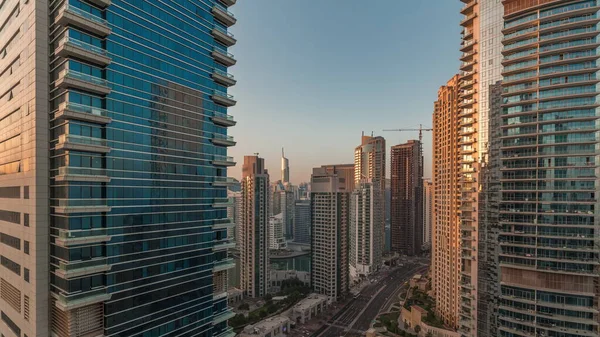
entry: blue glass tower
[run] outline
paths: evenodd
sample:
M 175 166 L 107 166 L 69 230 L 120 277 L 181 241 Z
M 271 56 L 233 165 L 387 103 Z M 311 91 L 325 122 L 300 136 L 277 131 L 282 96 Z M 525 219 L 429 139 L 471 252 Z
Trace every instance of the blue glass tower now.
M 226 110 L 237 103 L 226 90 L 236 82 L 227 71 L 237 60 L 226 50 L 237 42 L 227 29 L 237 21 L 227 8 L 236 0 L 67 0 L 49 2 L 50 115 L 50 258 L 51 332 L 58 336 L 234 336 L 226 321 L 234 315 L 227 307 L 227 270 L 234 265 L 228 254 L 227 229 L 234 225 L 227 217 L 227 167 L 235 165 L 226 148 L 235 144 L 227 129 L 236 123 Z

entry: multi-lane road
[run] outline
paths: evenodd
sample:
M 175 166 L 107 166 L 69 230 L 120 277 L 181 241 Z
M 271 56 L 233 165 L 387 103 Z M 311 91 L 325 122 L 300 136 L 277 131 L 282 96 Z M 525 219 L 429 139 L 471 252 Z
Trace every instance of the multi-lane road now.
M 369 329 L 371 321 L 375 319 L 380 311 L 389 300 L 391 296 L 395 295 L 403 283 L 409 280 L 410 277 L 418 271 L 424 269 L 423 264 L 414 262 L 415 263 L 407 263 L 402 267 L 389 271 L 383 272 L 379 277 L 378 281 L 364 288 L 359 295 L 358 295 L 345 306 L 322 328 L 313 335 L 313 337 L 337 337 L 345 335 L 361 335 Z

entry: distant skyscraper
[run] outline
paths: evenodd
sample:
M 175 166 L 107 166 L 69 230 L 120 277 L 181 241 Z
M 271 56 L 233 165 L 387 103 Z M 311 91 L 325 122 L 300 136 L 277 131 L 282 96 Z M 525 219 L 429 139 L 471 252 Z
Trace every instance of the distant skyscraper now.
M 310 244 L 310 238 L 311 216 L 310 199 L 304 199 L 295 201 L 294 232 L 294 242 L 301 243 Z
M 281 180 L 284 185 L 288 183 L 290 183 L 290 177 L 289 162 L 288 158 L 286 158 L 284 154 L 284 150 L 282 147 L 281 167 Z
M 238 231 L 239 237 L 237 241 L 240 254 L 241 276 L 241 288 L 248 297 L 262 297 L 268 293 L 269 283 L 269 216 L 268 212 L 269 200 L 269 176 L 264 164 L 264 159 L 254 156 L 245 156 L 242 171 L 242 206 L 240 214 L 241 218 Z
M 331 300 L 335 301 L 345 296 L 349 289 L 349 204 L 350 193 L 354 186 L 354 165 L 330 165 L 313 169 L 311 181 L 311 197 L 310 204 L 312 216 L 311 223 L 311 285 L 315 292 L 329 296 Z
M 283 249 L 287 248 L 287 246 L 283 231 L 283 226 L 284 228 L 282 213 L 269 217 L 269 248 L 275 250 Z
M 505 0 L 504 4 L 503 51 L 504 56 L 502 122 L 499 226 L 500 298 L 498 316 L 499 336 L 599 336 L 600 284 L 600 212 L 598 200 L 600 196 L 600 123 L 598 72 L 600 53 L 598 49 L 600 8 L 598 1 L 525 1 Z
M 421 153 L 421 143 L 415 140 L 411 140 L 407 143 L 394 146 L 391 149 L 391 217 L 390 221 L 391 237 L 391 251 L 412 256 L 420 253 L 423 242 L 423 164 Z
M 0 336 L 12 337 L 151 336 L 233 336 L 226 322 L 234 314 L 227 308 L 226 279 L 230 244 L 226 233 L 231 224 L 227 216 L 227 166 L 235 165 L 227 149 L 235 144 L 227 129 L 236 123 L 228 108 L 237 104 L 227 89 L 237 82 L 227 69 L 237 61 L 228 49 L 237 42 L 228 30 L 237 20 L 227 9 L 235 0 L 188 1 L 67 0 L 61 1 L 1 0 L 0 5 Z
M 423 197 L 423 244 L 430 247 L 431 243 L 431 239 L 433 222 L 433 184 L 431 180 L 424 180 Z
M 272 209 L 273 215 L 282 214 L 283 224 L 283 230 L 284 236 L 287 240 L 291 240 L 293 238 L 294 230 L 294 213 L 295 201 L 294 192 L 290 189 L 291 185 L 287 183 L 287 188 L 281 189 L 280 184 L 274 186 L 275 191 L 272 195 L 273 200 L 272 203 Z
M 361 274 L 366 270 L 370 273 L 377 269 L 381 264 L 385 241 L 385 183 L 386 149 L 385 139 L 381 137 L 374 137 L 362 136 L 361 145 L 355 149 L 354 187 L 359 189 L 359 194 L 354 198 L 357 202 L 359 197 L 369 198 L 369 203 L 360 202 L 361 207 L 368 205 L 373 208 L 361 210 L 368 213 L 370 217 L 363 219 L 355 219 L 359 227 L 367 230 L 351 232 L 351 242 L 367 246 L 361 247 L 354 245 L 351 249 L 356 249 L 354 262 L 362 265 Z M 369 240 L 365 237 L 352 238 L 353 235 L 369 235 Z M 358 270 L 358 265 L 354 265 L 354 272 Z M 359 260 L 355 259 L 359 255 L 363 256 Z M 368 182 L 367 184 L 360 186 L 359 185 Z M 368 255 L 368 259 L 364 258 Z
M 439 89 L 433 116 L 433 200 L 432 259 L 432 286 L 436 300 L 436 311 L 446 324 L 454 328 L 458 328 L 460 296 L 459 292 L 461 263 L 460 222 L 459 216 L 461 185 L 464 181 L 473 182 L 474 177 L 461 177 L 460 151 L 470 149 L 475 152 L 475 148 L 465 143 L 465 137 L 460 138 L 459 115 L 459 78 L 457 74 Z
M 240 221 L 241 217 L 240 213 L 243 204 L 242 201 L 242 193 L 238 192 L 228 191 L 228 195 L 231 205 L 227 209 L 227 217 L 232 220 L 233 223 L 236 224 Z M 237 232 L 238 226 L 231 226 L 227 231 L 228 237 L 235 239 L 237 238 Z

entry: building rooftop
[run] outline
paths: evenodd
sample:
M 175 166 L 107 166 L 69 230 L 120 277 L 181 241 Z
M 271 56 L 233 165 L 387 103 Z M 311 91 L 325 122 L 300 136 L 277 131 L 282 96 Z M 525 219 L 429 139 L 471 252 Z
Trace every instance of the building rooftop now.
M 258 322 L 252 325 L 245 326 L 243 330 L 239 335 L 240 336 L 263 335 L 291 321 L 287 316 L 274 316 Z
M 311 294 L 306 298 L 297 303 L 293 308 L 294 310 L 298 310 L 302 311 L 310 308 L 317 304 L 327 300 L 329 298 L 325 295 L 321 294 L 313 294 L 315 293 Z
M 227 293 L 231 295 L 243 293 L 243 290 L 242 290 L 238 288 L 232 287 L 227 290 Z
M 413 309 L 420 312 L 422 314 L 427 315 L 427 310 L 426 310 L 421 307 L 417 305 L 413 305 L 412 304 L 411 309 Z

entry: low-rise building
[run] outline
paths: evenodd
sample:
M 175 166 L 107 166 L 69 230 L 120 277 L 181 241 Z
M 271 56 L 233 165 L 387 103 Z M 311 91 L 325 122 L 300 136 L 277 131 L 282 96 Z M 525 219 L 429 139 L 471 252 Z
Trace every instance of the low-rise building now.
M 304 283 L 306 286 L 310 286 L 310 273 L 306 272 L 291 270 L 278 270 L 270 269 L 270 280 L 271 284 L 270 291 L 272 293 L 276 293 L 281 291 L 281 285 L 284 280 L 297 279 Z
M 431 326 L 424 322 L 423 318 L 427 317 L 428 311 L 416 305 L 412 305 L 409 311 L 403 307 L 399 318 L 399 322 L 400 326 L 404 326 L 405 329 L 410 329 L 415 330 L 416 325 L 420 327 L 419 331 L 417 335 L 420 337 L 424 337 L 430 335 L 434 337 L 460 337 L 461 335 L 457 332 L 452 330 Z
M 243 295 L 243 291 L 241 289 L 235 288 L 231 288 L 227 290 L 228 297 L 228 301 L 229 305 L 233 305 L 242 301 L 244 297 Z
M 314 317 L 319 315 L 328 307 L 329 303 L 327 295 L 313 293 L 306 298 L 296 304 L 292 309 L 290 313 L 292 320 L 298 323 L 302 324 Z
M 274 316 L 258 322 L 252 325 L 246 326 L 243 330 L 238 336 L 241 337 L 281 337 L 285 336 L 289 333 L 291 320 L 289 318 L 284 316 Z

